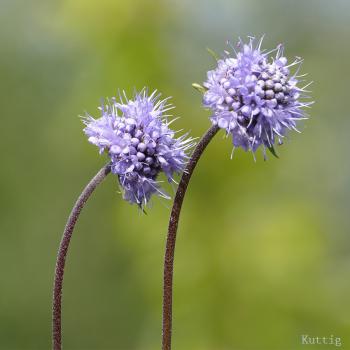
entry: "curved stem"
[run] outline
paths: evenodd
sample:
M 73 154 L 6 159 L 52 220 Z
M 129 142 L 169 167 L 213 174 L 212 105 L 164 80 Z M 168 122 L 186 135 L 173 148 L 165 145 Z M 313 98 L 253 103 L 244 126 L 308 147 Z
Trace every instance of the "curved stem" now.
M 199 159 L 207 146 L 219 130 L 218 126 L 212 126 L 204 135 L 197 145 L 182 176 L 176 193 L 172 209 L 168 228 L 168 232 L 164 262 L 163 291 L 163 327 L 162 350 L 171 350 L 172 317 L 172 300 L 173 278 L 173 268 L 176 237 L 179 219 L 182 205 L 190 179 Z
M 97 173 L 84 189 L 75 204 L 72 210 L 65 227 L 60 245 L 56 262 L 55 273 L 53 296 L 52 319 L 52 345 L 54 350 L 61 350 L 61 308 L 62 290 L 64 271 L 66 258 L 69 245 L 74 228 L 81 211 L 89 197 L 95 189 L 111 171 L 110 164 L 107 164 Z

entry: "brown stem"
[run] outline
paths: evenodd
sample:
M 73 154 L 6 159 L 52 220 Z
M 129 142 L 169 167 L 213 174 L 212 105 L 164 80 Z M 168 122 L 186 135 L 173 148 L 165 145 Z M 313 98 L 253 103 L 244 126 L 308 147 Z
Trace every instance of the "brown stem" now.
M 172 321 L 172 301 L 173 279 L 173 268 L 176 237 L 179 219 L 182 205 L 190 179 L 195 168 L 203 152 L 214 136 L 215 136 L 219 129 L 217 126 L 212 126 L 204 135 L 195 148 L 181 179 L 176 193 L 172 209 L 168 228 L 168 232 L 164 262 L 163 291 L 163 325 L 162 348 L 164 350 L 171 350 Z
M 72 234 L 76 223 L 81 211 L 89 197 L 95 189 L 105 178 L 111 172 L 110 164 L 108 164 L 102 168 L 86 186 L 76 202 L 72 210 L 65 227 L 60 245 L 56 262 L 55 273 L 53 296 L 52 321 L 52 346 L 54 350 L 61 350 L 61 309 L 62 289 L 64 272 L 66 257 Z

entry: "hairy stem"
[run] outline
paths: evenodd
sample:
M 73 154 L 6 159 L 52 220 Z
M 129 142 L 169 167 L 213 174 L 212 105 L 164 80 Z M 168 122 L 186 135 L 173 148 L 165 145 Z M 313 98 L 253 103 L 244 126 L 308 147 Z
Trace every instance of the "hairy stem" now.
M 172 320 L 172 305 L 173 283 L 173 269 L 175 248 L 177 229 L 182 205 L 191 176 L 203 152 L 212 139 L 217 133 L 219 129 L 217 126 L 212 126 L 204 135 L 195 148 L 180 181 L 175 197 L 172 209 L 168 228 L 168 232 L 164 262 L 163 291 L 163 327 L 162 350 L 171 350 Z
M 95 189 L 105 178 L 110 172 L 110 164 L 107 164 L 97 173 L 84 189 L 75 204 L 71 212 L 65 227 L 59 249 L 56 262 L 55 273 L 53 296 L 52 319 L 52 345 L 54 350 L 61 350 L 61 309 L 62 291 L 64 272 L 66 258 L 70 242 L 74 228 L 81 211 L 88 199 Z

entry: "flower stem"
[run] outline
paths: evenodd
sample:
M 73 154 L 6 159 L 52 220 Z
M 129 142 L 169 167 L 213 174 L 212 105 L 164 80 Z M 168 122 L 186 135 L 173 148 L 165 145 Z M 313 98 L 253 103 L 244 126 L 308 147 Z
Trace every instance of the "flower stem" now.
M 97 173 L 84 189 L 75 204 L 72 210 L 65 227 L 60 245 L 56 262 L 55 273 L 53 296 L 52 321 L 52 345 L 54 350 L 61 350 L 61 308 L 62 290 L 64 271 L 66 258 L 68 249 L 74 228 L 81 211 L 90 196 L 95 189 L 111 171 L 110 164 L 107 164 Z
M 190 179 L 195 168 L 203 152 L 212 139 L 217 133 L 219 129 L 218 126 L 212 126 L 204 135 L 199 142 L 194 150 L 180 181 L 175 197 L 172 209 L 168 228 L 168 232 L 164 262 L 163 291 L 163 326 L 162 349 L 165 350 L 171 350 L 172 319 L 172 301 L 173 279 L 173 269 L 176 237 L 179 219 L 182 205 Z

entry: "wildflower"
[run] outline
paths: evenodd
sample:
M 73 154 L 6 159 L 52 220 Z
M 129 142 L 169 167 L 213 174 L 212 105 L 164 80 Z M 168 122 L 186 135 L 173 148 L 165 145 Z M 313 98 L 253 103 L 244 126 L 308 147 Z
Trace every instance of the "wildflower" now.
M 290 65 L 283 53 L 284 49 L 282 45 L 278 45 L 275 49 L 269 52 L 261 51 L 262 37 L 255 47 L 255 39 L 250 37 L 249 43 L 245 44 L 240 39 L 236 49 L 232 46 L 236 57 L 231 57 L 229 52 L 225 52 L 224 58 L 217 60 L 217 67 L 213 70 L 209 71 L 207 75 L 207 81 L 203 84 L 204 88 L 203 105 L 213 111 L 211 122 L 232 135 L 234 148 L 240 147 L 247 151 L 255 152 L 261 144 L 266 158 L 266 147 L 275 155 L 274 146 L 275 142 L 282 143 L 288 129 L 297 131 L 296 124 L 299 120 L 307 119 L 307 115 L 303 109 L 313 103 L 302 101 L 308 97 L 306 89 L 309 84 L 301 88 L 297 86 L 300 76 L 298 74 L 302 61 L 298 56 Z M 294 66 L 299 66 L 293 75 L 289 69 Z M 275 51 L 275 57 L 268 56 Z
M 192 139 L 186 135 L 176 138 L 174 131 L 169 128 L 170 123 L 168 119 L 169 115 L 163 114 L 174 107 L 168 103 L 168 98 L 160 100 L 160 95 L 155 91 L 147 97 L 147 90 L 143 89 L 140 93 L 135 93 L 134 98 L 129 101 L 124 92 L 124 100 L 121 96 L 119 103 L 114 97 L 106 106 L 101 107 L 102 116 L 97 120 L 88 115 L 83 122 L 87 125 L 84 130 L 90 143 L 98 146 L 100 153 L 107 152 L 111 160 L 111 172 L 117 175 L 123 192 L 123 198 L 131 203 L 136 203 L 141 209 L 147 204 L 152 194 L 157 194 L 165 198 L 170 198 L 162 190 L 157 179 L 160 173 L 164 172 L 169 182 L 174 181 L 173 177 L 174 173 L 180 174 L 183 170 L 188 159 L 186 152 L 193 144 Z

